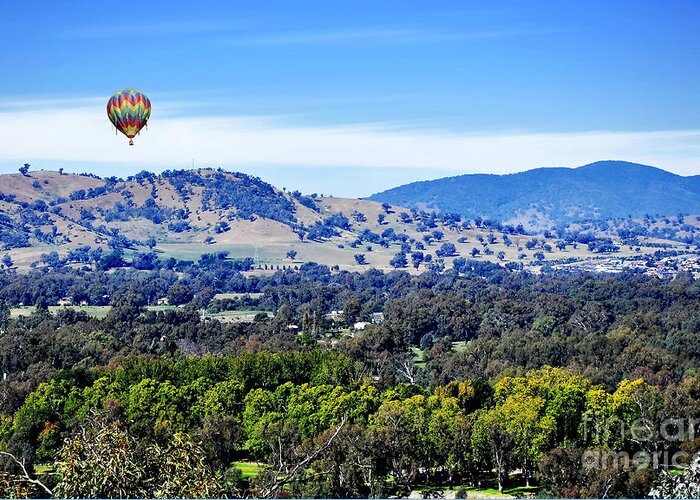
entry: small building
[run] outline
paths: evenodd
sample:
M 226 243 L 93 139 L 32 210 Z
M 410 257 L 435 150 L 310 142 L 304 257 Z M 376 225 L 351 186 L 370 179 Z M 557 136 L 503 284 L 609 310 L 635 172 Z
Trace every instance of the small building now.
M 62 307 L 71 306 L 73 305 L 73 302 L 71 298 L 67 297 L 62 297 L 64 298 L 59 299 L 57 304 Z
M 169 300 L 167 297 L 157 298 L 156 305 L 159 306 L 166 306 L 171 304 L 169 304 Z
M 343 318 L 343 310 L 333 310 L 328 316 L 331 320 L 336 321 L 341 321 Z
M 372 313 L 372 323 L 376 325 L 381 325 L 384 321 L 384 313 L 382 312 L 378 312 L 376 313 Z
M 353 326 L 355 331 L 364 330 L 369 323 L 367 322 L 355 322 Z

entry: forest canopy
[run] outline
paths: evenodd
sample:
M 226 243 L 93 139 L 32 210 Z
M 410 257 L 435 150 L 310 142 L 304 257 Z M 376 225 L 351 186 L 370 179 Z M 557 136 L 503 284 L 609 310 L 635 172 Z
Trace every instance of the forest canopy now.
M 0 273 L 0 370 L 3 374 L 0 411 L 1 495 L 108 496 L 98 478 L 113 477 L 120 496 L 389 496 L 424 488 L 465 490 L 481 483 L 557 496 L 643 496 L 664 478 L 652 458 L 661 452 L 687 463 L 698 448 L 693 428 L 684 426 L 671 441 L 661 430 L 670 418 L 689 422 L 699 416 L 700 288 L 690 275 L 666 281 L 639 275 L 611 276 L 583 275 L 535 276 L 465 259 L 459 270 L 413 276 L 405 272 L 336 272 L 314 263 L 257 276 L 243 271 L 240 263 L 213 255 L 175 270 L 121 270 L 98 274 L 71 268 Z M 227 314 L 238 314 L 254 311 L 251 321 L 225 320 Z M 649 424 L 643 440 L 633 429 L 641 421 Z M 153 471 L 174 469 L 165 482 Z M 96 453 L 114 460 L 89 460 Z M 599 458 L 616 453 L 613 462 Z M 597 467 L 582 466 L 593 458 Z

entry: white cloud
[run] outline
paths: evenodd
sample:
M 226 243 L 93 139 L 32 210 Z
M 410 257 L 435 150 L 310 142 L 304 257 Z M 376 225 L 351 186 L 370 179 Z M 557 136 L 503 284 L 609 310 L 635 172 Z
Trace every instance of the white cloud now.
M 327 30 L 288 32 L 284 33 L 269 33 L 247 37 L 243 36 L 228 40 L 230 44 L 249 45 L 285 45 L 318 44 L 367 41 L 372 42 L 380 41 L 391 43 L 422 43 L 470 41 L 561 33 L 563 30 L 542 29 L 500 30 L 455 32 L 390 26 L 370 28 L 362 27 Z
M 195 159 L 197 164 L 241 168 L 258 165 L 329 167 L 411 168 L 460 173 L 506 173 L 544 166 L 576 166 L 602 159 L 621 159 L 653 165 L 685 175 L 700 173 L 700 130 L 640 132 L 618 132 L 462 134 L 430 130 L 400 128 L 391 124 L 371 124 L 332 126 L 294 125 L 280 118 L 235 116 L 229 117 L 159 117 L 156 108 L 149 128 L 135 139 L 136 146 L 130 148 L 122 134 L 117 136 L 107 119 L 103 105 L 91 105 L 74 108 L 48 107 L 41 110 L 35 106 L 0 112 L 0 165 L 13 169 L 18 163 L 48 161 L 100 163 L 124 165 L 129 168 L 181 168 Z

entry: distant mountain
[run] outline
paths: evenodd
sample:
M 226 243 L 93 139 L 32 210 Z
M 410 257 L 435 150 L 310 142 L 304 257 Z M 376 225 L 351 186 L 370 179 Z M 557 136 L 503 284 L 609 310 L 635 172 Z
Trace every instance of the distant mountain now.
M 204 253 L 229 252 L 235 258 L 252 257 L 263 265 L 297 265 L 308 260 L 330 265 L 389 267 L 391 259 L 410 242 L 423 241 L 427 230 L 448 234 L 443 240 L 456 242 L 467 235 L 450 230 L 458 223 L 451 219 L 448 227 L 432 213 L 414 219 L 408 210 L 390 209 L 372 201 L 311 196 L 279 189 L 254 176 L 217 169 L 192 170 L 170 170 L 157 174 L 144 171 L 124 179 L 114 177 L 102 178 L 95 175 L 33 170 L 0 175 L 0 275 L 5 268 L 28 268 L 33 265 L 54 265 L 61 259 L 76 265 L 91 265 L 101 262 L 123 264 L 151 258 L 154 253 L 161 259 L 196 260 Z
M 468 176 L 408 185 L 375 197 L 391 204 L 374 201 L 314 196 L 279 189 L 254 176 L 219 169 L 171 170 L 156 174 L 145 171 L 125 179 L 42 170 L 0 175 L 0 280 L 4 272 L 35 267 L 56 268 L 67 265 L 103 270 L 132 266 L 140 271 L 197 260 L 203 255 L 229 255 L 233 259 L 250 258 L 258 269 L 268 270 L 314 262 L 342 269 L 363 269 L 370 265 L 379 269 L 403 268 L 440 270 L 469 258 L 515 266 L 540 266 L 542 261 L 582 259 L 610 252 L 623 257 L 653 256 L 660 248 L 685 251 L 686 245 L 700 246 L 700 217 L 655 217 L 581 224 L 566 231 L 531 235 L 516 224 L 501 225 L 472 219 L 475 214 L 503 220 L 519 216 L 524 226 L 546 228 L 553 216 L 570 218 L 646 212 L 700 212 L 697 179 L 680 177 L 650 167 L 608 162 L 575 169 L 544 169 L 508 176 Z M 403 209 L 402 204 L 438 208 L 441 212 Z M 395 203 L 392 192 L 410 194 Z M 457 211 L 467 214 L 469 218 L 455 217 Z
M 482 174 L 466 175 L 412 183 L 372 195 L 370 200 L 414 208 L 453 212 L 469 218 L 479 216 L 505 221 L 517 221 L 531 227 L 543 226 L 542 222 L 555 223 L 567 223 L 590 219 L 606 219 L 649 214 L 675 215 L 679 213 L 700 213 L 700 176 L 683 177 L 654 167 L 621 161 L 600 161 L 577 168 L 541 168 L 509 175 L 488 175 Z

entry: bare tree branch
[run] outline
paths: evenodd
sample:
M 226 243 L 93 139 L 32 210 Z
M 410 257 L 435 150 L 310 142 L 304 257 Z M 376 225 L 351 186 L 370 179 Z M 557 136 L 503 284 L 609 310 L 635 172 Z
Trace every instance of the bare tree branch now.
M 409 383 L 414 384 L 415 382 L 415 366 L 412 359 L 405 359 L 402 365 L 397 369 L 398 373 L 406 377 Z
M 343 418 L 332 434 L 327 438 L 323 444 L 308 454 L 300 461 L 295 464 L 289 469 L 281 464 L 276 475 L 274 480 L 271 485 L 261 489 L 260 494 L 261 498 L 268 498 L 272 496 L 287 483 L 296 481 L 295 477 L 299 471 L 303 470 L 307 465 L 328 449 L 339 434 L 347 420 Z M 286 473 L 282 473 L 282 469 L 287 469 Z M 281 441 L 280 446 L 281 449 Z
M 19 465 L 22 470 L 24 475 L 23 479 L 30 483 L 38 486 L 42 488 L 49 496 L 53 496 L 52 491 L 45 485 L 40 481 L 31 477 L 28 472 L 26 468 L 23 460 L 21 461 L 12 454 L 8 452 L 0 451 L 0 456 L 4 456 L 8 457 L 18 465 Z

